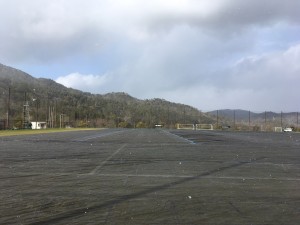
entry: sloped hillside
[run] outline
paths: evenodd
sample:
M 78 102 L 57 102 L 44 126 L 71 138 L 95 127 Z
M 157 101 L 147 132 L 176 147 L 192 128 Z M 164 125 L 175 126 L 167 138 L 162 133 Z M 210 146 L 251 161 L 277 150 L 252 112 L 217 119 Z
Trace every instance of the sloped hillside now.
M 158 123 L 170 128 L 174 127 L 176 123 L 194 123 L 200 120 L 203 123 L 210 123 L 212 120 L 195 108 L 186 105 L 173 103 L 162 99 L 141 100 L 133 97 L 125 93 L 110 93 L 103 95 L 96 95 L 69 88 L 57 83 L 53 80 L 41 78 L 37 79 L 19 70 L 0 64 L 0 102 L 1 106 L 0 111 L 0 128 L 13 127 L 21 128 L 24 121 L 24 104 L 28 102 L 28 109 L 31 121 L 47 121 L 49 127 L 71 126 L 74 127 L 153 127 Z

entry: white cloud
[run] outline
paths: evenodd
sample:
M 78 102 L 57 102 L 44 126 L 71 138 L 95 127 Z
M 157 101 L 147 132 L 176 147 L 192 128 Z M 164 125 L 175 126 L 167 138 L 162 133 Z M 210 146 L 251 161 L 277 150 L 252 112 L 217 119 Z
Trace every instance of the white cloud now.
M 56 83 L 57 82 L 67 87 L 72 87 L 70 88 L 78 89 L 83 91 L 96 93 L 100 93 L 101 88 L 105 87 L 110 81 L 111 83 L 111 77 L 107 75 L 91 75 L 93 74 L 86 75 L 78 73 L 73 73 L 65 76 L 61 76 L 56 79 Z
M 296 88 L 300 81 L 299 72 L 300 74 L 300 67 L 298 62 L 300 61 L 300 43 L 284 51 L 279 51 L 267 54 L 249 57 L 241 59 L 236 65 L 231 80 L 237 86 L 241 85 L 244 87 L 248 87 L 253 89 L 274 88 L 281 90 L 278 92 L 283 92 L 287 88 Z
M 56 74 L 53 78 L 67 86 L 95 93 L 103 93 L 113 91 L 124 91 L 139 98 L 159 97 L 191 104 L 200 108 L 234 107 L 235 104 L 247 107 L 261 107 L 262 102 L 270 102 L 269 108 L 279 107 L 279 102 L 273 101 L 274 97 L 285 102 L 296 97 L 296 85 L 299 81 L 299 48 L 300 22 L 300 1 L 288 0 L 261 1 L 257 0 L 181 0 L 167 1 L 155 0 L 151 1 L 129 0 L 91 0 L 87 1 L 79 0 L 27 0 L 14 0 L 8 1 L 0 0 L 0 18 L 6 23 L 0 23 L 0 62 L 13 66 L 20 65 L 28 72 L 34 71 L 34 76 L 45 76 L 45 74 Z M 58 78 L 57 74 L 68 74 Z M 291 109 L 296 104 L 288 104 Z M 283 89 L 290 89 L 285 94 Z M 72 73 L 77 70 L 81 73 Z
M 298 95 L 300 79 L 300 66 L 296 63 L 300 61 L 300 44 L 292 47 L 284 51 L 255 56 L 251 56 L 241 59 L 229 69 L 226 70 L 226 74 L 215 76 L 217 75 L 208 72 L 205 76 L 208 79 L 189 80 L 191 77 L 178 76 L 183 79 L 179 82 L 176 74 L 164 74 L 163 68 L 159 67 L 151 70 L 148 69 L 156 64 L 144 59 L 139 62 L 143 65 L 131 65 L 133 68 L 125 68 L 112 75 L 82 75 L 78 73 L 71 74 L 64 77 L 60 77 L 56 81 L 66 86 L 96 93 L 102 93 L 114 91 L 124 91 L 140 98 L 153 98 L 158 97 L 177 102 L 189 104 L 204 110 L 211 110 L 217 108 L 237 108 L 263 110 L 275 110 L 280 111 L 286 109 L 293 111 L 300 108 L 300 104 L 296 100 Z M 215 82 L 215 79 L 221 79 L 221 82 Z M 211 75 L 214 79 L 210 80 Z

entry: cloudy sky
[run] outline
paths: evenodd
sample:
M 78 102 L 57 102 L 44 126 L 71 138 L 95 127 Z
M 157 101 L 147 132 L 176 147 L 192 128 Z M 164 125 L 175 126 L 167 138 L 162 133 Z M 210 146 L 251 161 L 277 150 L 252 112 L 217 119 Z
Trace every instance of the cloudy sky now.
M 0 0 L 0 63 L 20 69 L 36 77 L 50 78 L 66 86 L 94 93 L 124 92 L 141 99 L 162 98 L 167 100 L 191 105 L 204 111 L 223 108 L 242 109 L 257 111 L 271 110 L 276 111 L 300 111 L 300 0 L 150 0 L 8 0 Z

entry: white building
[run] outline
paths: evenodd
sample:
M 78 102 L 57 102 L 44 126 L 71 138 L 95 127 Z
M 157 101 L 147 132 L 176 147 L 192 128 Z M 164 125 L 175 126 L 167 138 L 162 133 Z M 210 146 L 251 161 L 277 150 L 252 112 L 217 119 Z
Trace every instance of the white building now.
M 47 127 L 47 123 L 45 122 L 31 122 L 32 126 L 32 129 L 46 129 Z

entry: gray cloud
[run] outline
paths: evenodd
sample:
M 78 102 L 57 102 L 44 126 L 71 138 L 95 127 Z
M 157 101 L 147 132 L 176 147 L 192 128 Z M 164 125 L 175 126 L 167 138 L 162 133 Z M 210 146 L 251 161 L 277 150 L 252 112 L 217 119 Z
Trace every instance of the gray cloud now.
M 300 7 L 300 2 L 292 0 L 283 1 L 279 0 L 269 0 L 265 1 L 255 0 L 248 0 L 244 1 L 236 0 L 232 0 L 226 1 L 221 0 L 217 1 L 212 1 L 210 5 L 214 5 L 213 9 L 204 10 L 207 5 L 201 2 L 189 1 L 195 3 L 193 6 L 193 10 L 189 9 L 185 10 L 168 12 L 169 11 L 162 11 L 149 19 L 149 28 L 168 29 L 181 24 L 184 24 L 197 27 L 200 29 L 204 29 L 211 32 L 223 34 L 226 33 L 235 34 L 244 30 L 252 26 L 269 26 L 284 21 L 294 23 L 299 25 L 300 21 L 300 15 L 298 11 Z M 216 6 L 212 2 L 217 2 Z
M 81 1 L 74 1 L 71 5 L 66 3 L 60 4 L 60 1 L 55 0 L 51 1 L 39 1 L 33 0 L 29 1 L 25 4 L 17 0 L 6 2 L 2 1 L 0 11 L 6 22 L 0 25 L 1 35 L 0 33 L 1 42 L 0 47 L 2 51 L 1 58 L 6 58 L 10 61 L 19 61 L 30 60 L 43 62 L 55 61 L 73 54 L 80 53 L 86 54 L 94 50 L 96 43 L 105 39 L 101 34 L 101 29 L 97 25 L 93 23 L 93 19 L 88 12 L 81 13 L 81 7 L 78 3 Z
M 300 16 L 298 12 L 300 2 L 291 0 L 284 1 L 232 0 L 199 1 L 195 0 L 154 1 L 92 0 L 87 2 L 82 0 L 65 1 L 55 0 L 30 0 L 25 2 L 21 0 L 0 1 L 0 18 L 6 23 L 0 23 L 0 62 L 25 69 L 26 72 L 35 71 L 33 75 L 56 74 L 52 78 L 68 86 L 95 93 L 103 93 L 113 91 L 124 91 L 141 98 L 150 98 L 159 97 L 190 104 L 201 109 L 248 107 L 260 109 L 264 107 L 278 109 L 282 106 L 291 110 L 300 108 L 297 104 L 292 103 L 296 97 L 299 70 Z M 288 92 L 282 91 L 289 88 Z

